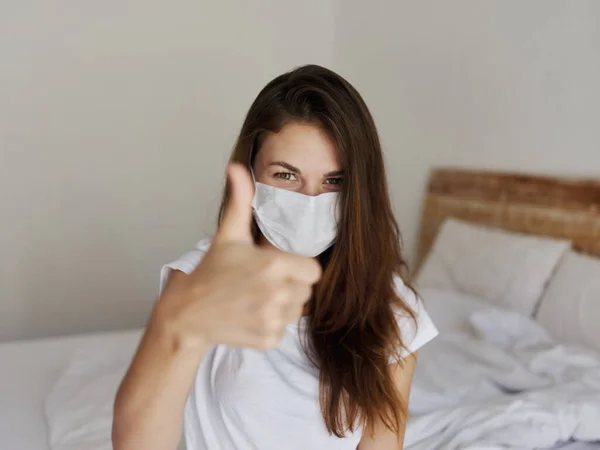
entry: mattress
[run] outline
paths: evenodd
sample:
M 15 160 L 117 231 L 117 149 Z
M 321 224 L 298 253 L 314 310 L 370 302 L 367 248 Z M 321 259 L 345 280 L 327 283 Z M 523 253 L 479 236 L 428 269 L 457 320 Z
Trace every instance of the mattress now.
M 36 340 L 0 343 L 0 363 L 2 368 L 0 372 L 0 440 L 2 450 L 50 450 L 47 440 L 47 429 L 44 414 L 44 400 L 65 367 L 76 349 L 81 345 L 119 338 L 132 332 L 122 332 L 102 333 Z

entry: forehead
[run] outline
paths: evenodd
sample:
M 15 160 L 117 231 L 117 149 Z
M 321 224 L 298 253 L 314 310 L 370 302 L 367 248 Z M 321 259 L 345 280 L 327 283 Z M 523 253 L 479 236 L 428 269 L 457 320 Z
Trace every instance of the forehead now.
M 291 123 L 286 125 L 277 133 L 268 133 L 263 140 L 260 150 L 256 156 L 255 164 L 259 166 L 269 164 L 275 161 L 283 161 L 299 168 L 302 172 L 312 170 L 326 172 L 340 169 L 339 155 L 335 145 L 326 132 L 316 125 L 301 123 Z

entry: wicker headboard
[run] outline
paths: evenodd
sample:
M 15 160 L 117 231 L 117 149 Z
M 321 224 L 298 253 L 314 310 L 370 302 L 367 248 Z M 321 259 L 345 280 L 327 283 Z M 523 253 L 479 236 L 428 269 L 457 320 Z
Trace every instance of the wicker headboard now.
M 523 233 L 570 239 L 576 250 L 600 257 L 600 180 L 581 180 L 478 171 L 447 169 L 437 169 L 431 172 L 422 214 L 417 260 L 418 267 L 432 245 L 441 224 L 448 216 L 475 223 Z

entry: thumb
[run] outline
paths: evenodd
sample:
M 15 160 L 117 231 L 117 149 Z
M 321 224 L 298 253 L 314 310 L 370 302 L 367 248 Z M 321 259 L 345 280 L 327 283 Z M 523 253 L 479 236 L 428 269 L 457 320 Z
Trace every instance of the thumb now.
M 254 192 L 254 184 L 247 169 L 238 163 L 234 163 L 229 165 L 227 169 L 228 185 L 228 199 L 215 240 L 218 242 L 233 242 L 254 243 L 251 232 L 252 214 L 252 203 Z

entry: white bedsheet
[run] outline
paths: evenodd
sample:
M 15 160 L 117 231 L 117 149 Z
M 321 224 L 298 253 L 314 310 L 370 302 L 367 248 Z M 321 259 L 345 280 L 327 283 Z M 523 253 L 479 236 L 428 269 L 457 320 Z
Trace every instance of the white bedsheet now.
M 600 440 L 600 355 L 590 350 L 567 347 L 554 343 L 535 322 L 509 312 L 489 309 L 468 298 L 466 303 L 458 301 L 456 294 L 426 291 L 422 292 L 433 320 L 440 319 L 441 333 L 439 337 L 421 350 L 411 394 L 410 408 L 413 415 L 408 427 L 406 441 L 408 450 L 455 449 L 520 449 L 547 448 L 572 438 L 585 441 Z
M 77 348 L 94 343 L 126 336 L 129 332 L 114 332 L 16 342 L 0 343 L 0 450 L 49 450 L 48 439 L 48 432 L 44 415 L 44 404 L 46 397 L 59 378 Z
M 597 443 L 583 442 L 570 442 L 566 443 L 560 444 L 551 450 L 596 450 L 600 449 L 600 443 L 596 442 Z
M 46 417 L 49 427 L 48 439 L 52 450 L 112 450 L 111 434 L 114 399 L 120 383 L 130 363 L 142 333 L 132 332 L 127 334 L 108 337 L 100 341 L 87 342 L 76 349 L 71 360 L 46 397 L 45 406 Z

